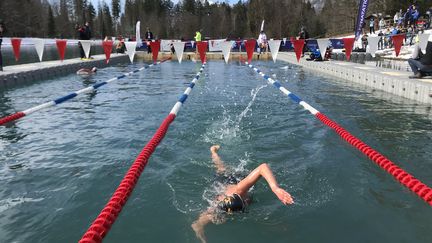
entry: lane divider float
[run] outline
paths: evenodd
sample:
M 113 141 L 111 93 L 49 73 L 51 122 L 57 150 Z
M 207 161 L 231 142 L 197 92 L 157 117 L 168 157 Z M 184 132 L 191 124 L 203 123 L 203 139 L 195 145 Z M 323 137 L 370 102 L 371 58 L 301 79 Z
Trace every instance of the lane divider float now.
M 160 64 L 172 58 L 168 58 L 159 62 L 145 66 L 127 73 L 125 73 L 117 77 L 107 80 L 77 91 L 71 93 L 67 95 L 45 103 L 38 105 L 23 111 L 17 112 L 11 115 L 1 118 L 0 119 L 0 126 L 5 124 L 19 119 L 30 114 L 43 109 L 60 104 L 77 96 L 84 93 L 88 93 L 93 91 L 101 87 L 114 81 L 119 80 L 126 77 L 143 70 Z
M 205 67 L 206 63 L 204 62 L 199 71 L 189 85 L 189 86 L 181 96 L 172 109 L 169 114 L 164 120 L 151 139 L 145 146 L 136 159 L 122 180 L 120 184 L 108 202 L 78 243 L 97 243 L 101 242 L 108 232 L 120 213 L 123 207 L 126 203 L 137 183 L 139 178 L 148 162 L 148 160 L 167 132 L 170 125 L 176 117 L 179 110 L 186 100 L 199 78 Z
M 431 206 L 432 206 L 432 189 L 428 186 L 395 164 L 383 155 L 366 144 L 362 141 L 351 134 L 338 124 L 308 104 L 293 93 L 281 86 L 280 82 L 274 80 L 257 68 L 246 62 L 246 65 L 252 69 L 260 75 L 267 81 L 302 107 L 307 110 L 324 124 L 333 129 L 337 134 L 354 147 L 360 151 L 379 166 L 393 176 L 397 180 L 406 187 L 416 194 Z

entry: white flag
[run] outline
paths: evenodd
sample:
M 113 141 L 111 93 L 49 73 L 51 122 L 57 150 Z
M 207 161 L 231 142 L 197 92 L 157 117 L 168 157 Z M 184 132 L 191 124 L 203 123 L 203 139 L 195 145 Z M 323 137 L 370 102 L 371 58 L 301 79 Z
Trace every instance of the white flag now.
M 419 46 L 422 52 L 425 53 L 426 51 L 426 49 L 428 41 L 432 41 L 432 40 L 429 40 L 430 36 L 432 39 L 432 35 L 424 33 L 423 34 L 419 34 Z
M 220 47 L 222 51 L 224 58 L 225 62 L 228 63 L 230 55 L 231 49 L 233 45 L 233 42 L 235 41 L 225 41 L 220 43 Z
M 264 26 L 265 20 L 263 20 L 261 25 L 260 32 L 264 31 Z
M 274 62 L 276 62 L 277 57 L 281 43 L 281 40 L 270 40 L 268 41 L 272 57 Z
M 366 39 L 368 39 L 368 47 L 369 47 L 367 51 L 365 52 L 370 53 L 371 53 L 372 57 L 375 57 L 375 54 L 378 49 L 378 43 L 381 37 L 382 36 L 370 36 Z
M 285 47 L 287 39 L 287 38 L 283 38 L 283 44 Z
M 126 51 L 130 59 L 131 63 L 133 63 L 134 56 L 136 51 L 137 42 L 125 42 Z
M 173 44 L 175 51 L 175 53 L 177 57 L 179 63 L 183 62 L 182 61 L 184 50 L 185 43 L 183 42 L 174 42 Z
M 195 42 L 195 41 L 191 41 L 191 45 L 193 49 Z
M 81 45 L 84 51 L 86 58 L 89 58 L 90 51 L 91 45 L 91 41 L 89 40 L 80 40 Z
M 45 40 L 43 39 L 37 38 L 33 38 L 33 42 L 35 46 L 35 48 L 37 52 L 40 62 L 42 61 L 44 49 Z
M 137 46 L 138 48 L 142 46 L 142 41 L 140 37 L 140 21 L 137 21 L 136 26 L 136 38 Z
M 325 55 L 327 48 L 329 45 L 329 39 L 317 39 L 318 48 L 319 48 L 322 59 L 323 60 L 325 59 Z

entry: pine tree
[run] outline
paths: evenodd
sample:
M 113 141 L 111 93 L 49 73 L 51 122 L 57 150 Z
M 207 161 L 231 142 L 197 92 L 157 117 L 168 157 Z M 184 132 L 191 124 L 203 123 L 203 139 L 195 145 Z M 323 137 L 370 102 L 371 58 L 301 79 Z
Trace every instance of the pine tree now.
M 53 13 L 52 8 L 51 6 L 48 6 L 48 16 L 47 29 L 47 33 L 48 37 L 52 37 L 51 38 L 55 37 L 56 31 L 56 26 L 54 17 Z

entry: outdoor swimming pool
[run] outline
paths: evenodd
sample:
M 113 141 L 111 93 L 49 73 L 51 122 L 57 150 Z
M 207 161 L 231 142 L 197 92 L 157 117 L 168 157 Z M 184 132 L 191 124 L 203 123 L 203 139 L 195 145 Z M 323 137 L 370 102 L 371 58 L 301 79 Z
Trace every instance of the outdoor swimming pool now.
M 220 154 L 227 164 L 245 173 L 264 161 L 270 165 L 281 185 L 293 195 L 296 204 L 283 207 L 262 180 L 253 190 L 254 202 L 245 213 L 234 216 L 222 225 L 209 225 L 205 231 L 210 242 L 432 242 L 432 213 L 429 206 L 323 124 L 268 84 L 251 69 L 234 61 L 228 65 L 220 61 L 210 61 L 167 134 L 150 159 L 133 194 L 106 238 L 104 242 L 198 242 L 190 225 L 208 205 L 207 200 L 215 194 L 214 170 L 208 148 L 214 144 L 221 144 Z M 9 126 L 0 128 L 0 237 L 2 242 L 77 242 L 107 202 L 132 162 L 154 133 L 200 68 L 200 63 L 186 62 L 166 62 L 100 88 L 96 93 L 82 95 L 60 105 L 30 115 Z M 431 107 L 360 86 L 348 86 L 333 77 L 319 75 L 285 63 L 253 62 L 264 72 L 275 77 L 283 85 L 428 185 L 432 185 L 432 122 Z M 84 79 L 74 74 L 29 85 L 0 90 L 0 115 L 4 116 L 50 100 L 141 67 L 143 63 L 117 65 L 102 69 L 95 76 Z

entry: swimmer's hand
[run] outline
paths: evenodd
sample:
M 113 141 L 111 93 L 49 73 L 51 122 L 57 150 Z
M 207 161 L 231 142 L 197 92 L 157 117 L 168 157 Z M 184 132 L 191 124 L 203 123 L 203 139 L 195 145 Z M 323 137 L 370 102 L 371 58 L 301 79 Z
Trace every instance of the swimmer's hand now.
M 210 147 L 210 151 L 213 153 L 218 153 L 216 152 L 220 149 L 220 145 L 214 145 Z
M 293 204 L 294 202 L 294 201 L 291 195 L 283 189 L 279 187 L 278 187 L 274 189 L 273 190 L 274 193 L 284 205 Z
M 192 224 L 192 227 L 195 233 L 197 238 L 201 240 L 200 241 L 203 243 L 206 243 L 206 239 L 204 233 L 204 227 L 201 225 L 200 225 L 196 222 Z

